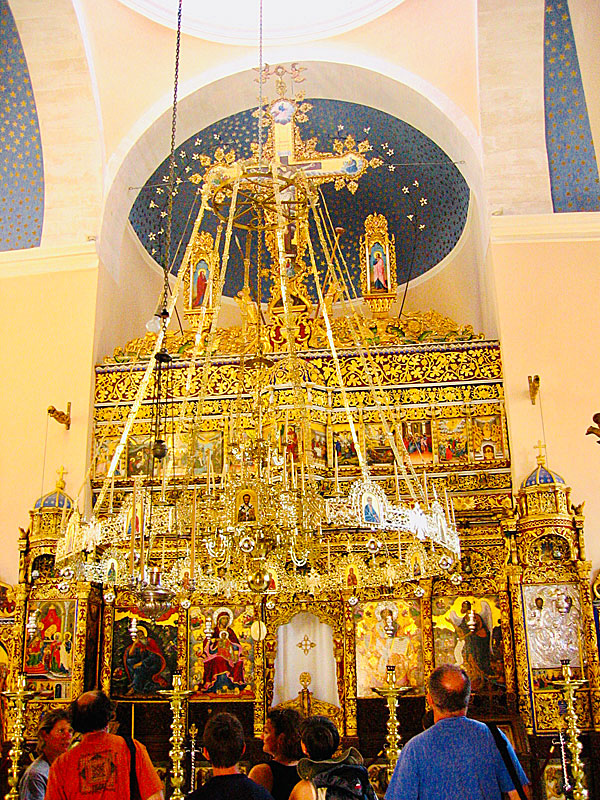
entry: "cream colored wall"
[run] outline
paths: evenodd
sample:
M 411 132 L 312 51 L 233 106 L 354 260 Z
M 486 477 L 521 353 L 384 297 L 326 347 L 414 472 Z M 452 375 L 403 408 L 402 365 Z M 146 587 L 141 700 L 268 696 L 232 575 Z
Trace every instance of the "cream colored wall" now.
M 403 69 L 409 75 L 418 75 L 421 82 L 435 88 L 439 94 L 449 97 L 476 127 L 478 123 L 478 108 L 476 66 L 476 0 L 406 0 L 395 9 L 354 31 L 317 42 L 265 49 L 264 61 L 271 64 L 322 59 L 367 66 L 366 61 Z M 121 142 L 156 103 L 171 103 L 175 38 L 174 31 L 144 18 L 114 0 L 78 0 L 89 36 L 90 48 L 94 61 L 102 112 L 107 157 L 118 149 Z M 222 45 L 183 35 L 181 49 L 180 83 L 183 88 L 193 86 L 201 75 L 210 81 L 258 65 L 258 39 L 255 47 Z M 256 103 L 257 87 L 248 86 L 248 107 Z M 310 84 L 307 80 L 304 86 L 310 95 Z
M 100 364 L 105 356 L 112 355 L 116 347 L 123 347 L 129 340 L 146 336 L 146 323 L 154 314 L 163 291 L 163 274 L 142 247 L 131 226 L 127 225 L 122 241 L 120 264 L 121 268 L 116 275 L 101 262 L 99 268 L 98 294 L 96 310 L 94 361 Z
M 600 495 L 598 491 L 598 472 L 600 465 L 600 449 L 594 437 L 585 433 L 593 414 L 600 410 L 600 373 L 598 369 L 598 298 L 600 294 L 600 214 L 563 214 L 494 219 L 490 252 L 496 286 L 513 474 L 516 485 L 534 468 L 536 452 L 533 448 L 539 439 L 547 441 L 548 467 L 560 474 L 572 488 L 572 499 L 577 504 L 585 500 L 585 535 L 588 558 L 592 559 L 595 573 L 600 566 Z M 541 402 L 531 405 L 528 388 L 528 374 L 541 377 Z
M 85 479 L 93 382 L 94 327 L 98 269 L 98 261 L 94 246 L 88 245 L 80 248 L 36 249 L 0 254 L 0 293 L 4 310 L 0 325 L 0 362 L 3 366 L 0 418 L 3 422 L 2 443 L 0 450 L 0 520 L 3 546 L 0 555 L 0 581 L 16 582 L 18 569 L 17 539 L 19 526 L 26 528 L 29 523 L 28 511 L 40 495 L 53 489 L 57 480 L 56 470 L 63 465 L 66 470 L 66 491 L 73 496 L 77 494 Z M 72 423 L 69 431 L 46 415 L 50 404 L 63 411 L 70 400 Z
M 476 334 L 483 333 L 486 338 L 497 338 L 497 328 L 495 316 L 490 312 L 485 301 L 484 272 L 480 267 L 482 260 L 480 240 L 473 225 L 468 221 L 462 236 L 450 257 L 409 285 L 403 312 L 433 310 L 461 325 L 472 325 Z M 398 300 L 392 308 L 392 313 L 399 315 L 405 289 L 404 285 L 399 288 Z M 469 210 L 469 218 L 473 215 L 473 200 Z

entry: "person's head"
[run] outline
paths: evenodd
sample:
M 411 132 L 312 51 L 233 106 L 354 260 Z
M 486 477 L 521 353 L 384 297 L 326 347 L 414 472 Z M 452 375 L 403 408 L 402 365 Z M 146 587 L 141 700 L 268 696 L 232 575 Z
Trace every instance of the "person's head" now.
M 206 724 L 203 735 L 203 746 L 206 756 L 214 767 L 226 768 L 235 766 L 239 761 L 245 749 L 244 735 L 242 726 L 237 717 L 225 712 L 213 714 Z
M 462 602 L 461 609 L 461 613 L 465 614 L 469 611 L 471 610 L 472 606 L 470 602 L 471 601 L 465 600 Z
M 45 714 L 38 725 L 37 735 L 38 739 L 37 746 L 37 752 L 44 755 L 50 763 L 57 757 L 66 751 L 71 741 L 73 733 L 68 711 L 64 709 L 54 709 Z
M 105 729 L 112 717 L 116 706 L 102 690 L 94 690 L 84 693 L 72 702 L 70 707 L 71 719 L 74 730 L 80 733 L 86 733 Z
M 543 598 L 538 596 L 539 597 L 536 597 L 534 602 L 535 602 L 536 607 L 541 610 L 543 608 L 544 602 Z
M 458 716 L 466 714 L 467 707 L 470 699 L 471 685 L 470 679 L 465 670 L 453 664 L 445 664 L 436 668 L 432 673 L 429 680 L 428 700 L 433 709 L 436 721 L 445 716 Z
M 245 505 L 249 505 L 251 499 L 250 494 L 244 494 L 242 500 L 243 498 L 243 502 Z
M 325 716 L 313 716 L 304 721 L 302 728 L 301 739 L 304 752 L 314 761 L 323 761 L 331 758 L 339 746 L 340 740 L 338 729 L 332 720 Z
M 301 740 L 300 732 L 302 720 L 300 713 L 293 708 L 273 709 L 268 712 L 263 732 L 263 752 L 270 754 L 276 759 L 280 758 L 290 761 L 295 761 L 302 757 Z

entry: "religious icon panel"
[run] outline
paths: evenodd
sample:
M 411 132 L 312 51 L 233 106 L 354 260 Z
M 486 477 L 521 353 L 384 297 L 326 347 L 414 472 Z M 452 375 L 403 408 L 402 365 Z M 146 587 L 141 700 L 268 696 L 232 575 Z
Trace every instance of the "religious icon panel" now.
M 257 494 L 255 490 L 247 488 L 242 488 L 236 493 L 235 510 L 235 521 L 238 523 L 256 523 L 257 515 Z
M 364 425 L 365 441 L 365 445 L 367 460 L 369 464 L 391 464 L 394 460 L 394 455 L 392 447 L 393 437 L 393 432 L 390 432 L 390 436 L 387 435 L 383 425 L 375 423 L 368 423 Z
M 116 448 L 119 442 L 120 437 L 114 436 L 108 436 L 103 438 L 101 434 L 97 434 L 97 441 L 95 446 L 94 461 L 94 478 L 104 478 L 107 474 Z M 118 461 L 114 471 L 114 476 L 118 477 L 123 474 L 121 457 Z
M 203 304 L 205 297 L 210 275 L 210 271 L 208 263 L 204 258 L 200 258 L 195 264 L 191 264 L 191 269 L 190 278 L 191 276 L 190 291 L 191 309 L 199 309 Z
M 372 524 L 380 524 L 383 520 L 382 500 L 378 495 L 373 492 L 365 492 L 362 497 L 361 502 L 363 522 L 367 525 Z
M 431 422 L 427 420 L 416 420 L 402 422 L 402 435 L 404 446 L 410 460 L 415 466 L 431 464 L 433 460 L 433 450 L 432 441 Z
M 440 463 L 449 462 L 464 462 L 468 460 L 468 420 L 465 418 L 453 418 L 451 419 L 441 419 L 437 421 L 438 443 L 438 458 Z
M 311 433 L 311 454 L 313 462 L 319 464 L 326 464 L 327 458 L 327 438 L 325 425 L 313 422 L 310 429 Z
M 582 616 L 579 588 L 573 584 L 562 584 L 558 585 L 527 585 L 522 587 L 524 613 L 527 639 L 528 657 L 533 683 L 536 688 L 544 688 L 550 685 L 552 680 L 562 680 L 561 660 L 568 659 L 574 675 L 581 678 L 582 664 L 581 641 L 580 631 Z
M 501 628 L 501 613 L 497 595 L 488 595 L 481 597 L 468 596 L 450 597 L 436 597 L 433 601 L 432 612 L 435 664 L 452 663 L 463 667 L 471 677 L 473 692 L 486 693 L 501 690 L 505 685 L 503 644 Z
M 220 606 L 190 607 L 188 665 L 188 686 L 194 691 L 191 700 L 209 700 L 222 699 L 251 700 L 255 699 L 254 674 L 255 642 L 251 635 L 251 625 L 261 617 L 253 605 L 234 605 L 230 607 Z
M 357 697 L 376 697 L 372 689 L 385 687 L 387 666 L 396 667 L 396 683 L 400 686 L 411 686 L 423 688 L 423 664 L 420 604 L 419 600 L 389 599 L 381 601 L 368 601 L 357 604 L 354 611 L 354 621 L 356 633 L 356 657 Z
M 73 599 L 47 601 L 31 601 L 28 610 L 28 619 L 35 622 L 35 626 L 28 626 L 25 646 L 24 669 L 28 684 L 37 691 L 43 699 L 70 699 L 70 686 L 72 675 L 72 662 L 75 626 L 77 613 L 77 601 Z
M 359 462 L 355 444 L 351 431 L 348 425 L 337 424 L 333 426 L 332 438 L 333 448 L 333 463 L 335 464 L 337 457 L 337 464 L 341 466 L 358 465 Z
M 492 461 L 505 458 L 503 444 L 501 416 L 498 414 L 490 416 L 477 416 L 473 418 L 472 429 L 473 453 L 475 461 Z
M 129 437 L 127 444 L 127 476 L 131 477 L 139 475 L 147 474 L 150 468 L 151 458 L 151 437 L 145 434 L 136 434 Z
M 211 302 L 214 283 L 218 270 L 215 259 L 213 238 L 207 231 L 203 231 L 194 239 L 190 253 L 186 254 L 184 266 L 186 273 L 183 289 L 185 314 L 189 322 L 195 318 L 200 319 L 204 308 Z
M 113 632 L 111 675 L 111 695 L 117 697 L 142 697 L 159 699 L 158 690 L 171 688 L 172 676 L 177 669 L 177 639 L 178 611 L 171 609 L 165 612 L 154 621 L 139 614 L 136 609 L 116 609 Z
M 188 472 L 195 476 L 206 475 L 210 464 L 210 468 L 213 474 L 222 472 L 223 461 L 223 431 L 205 431 L 199 430 L 191 434 L 176 434 L 174 442 L 174 452 L 173 456 L 174 470 L 175 475 L 182 475 Z

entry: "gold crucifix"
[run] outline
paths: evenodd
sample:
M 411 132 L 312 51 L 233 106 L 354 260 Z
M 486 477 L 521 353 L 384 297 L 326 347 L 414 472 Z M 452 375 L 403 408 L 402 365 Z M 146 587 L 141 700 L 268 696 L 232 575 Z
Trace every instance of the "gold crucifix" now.
M 307 633 L 302 640 L 295 645 L 303 651 L 305 655 L 308 655 L 311 649 L 316 647 L 316 643 L 311 641 Z
M 537 458 L 538 464 L 543 465 L 545 462 L 545 456 L 542 451 L 546 451 L 546 445 L 542 443 L 542 441 L 538 439 L 538 443 L 534 446 L 534 450 L 538 450 Z

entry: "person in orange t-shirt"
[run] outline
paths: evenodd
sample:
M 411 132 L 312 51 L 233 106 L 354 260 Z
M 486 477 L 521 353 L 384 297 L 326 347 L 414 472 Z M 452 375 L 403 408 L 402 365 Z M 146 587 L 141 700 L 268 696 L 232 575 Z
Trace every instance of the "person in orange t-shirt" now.
M 83 694 L 71 704 L 72 727 L 83 735 L 80 743 L 56 759 L 50 769 L 45 800 L 130 800 L 130 751 L 126 740 L 122 737 L 108 733 L 108 725 L 113 715 L 114 705 L 102 690 L 94 690 Z M 162 784 L 144 746 L 136 740 L 132 740 L 135 747 L 136 774 L 141 800 L 164 800 Z

